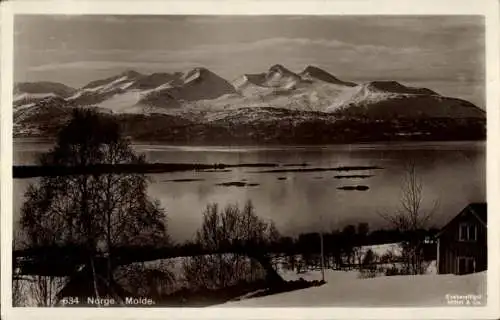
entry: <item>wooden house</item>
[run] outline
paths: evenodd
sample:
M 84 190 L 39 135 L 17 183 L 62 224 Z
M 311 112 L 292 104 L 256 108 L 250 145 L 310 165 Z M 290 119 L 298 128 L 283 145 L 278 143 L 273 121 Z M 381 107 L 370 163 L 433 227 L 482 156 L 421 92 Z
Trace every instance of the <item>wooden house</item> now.
M 438 274 L 465 274 L 483 271 L 487 269 L 487 207 L 486 203 L 472 203 L 467 206 L 456 216 L 448 223 L 443 227 L 437 235 L 437 270 Z

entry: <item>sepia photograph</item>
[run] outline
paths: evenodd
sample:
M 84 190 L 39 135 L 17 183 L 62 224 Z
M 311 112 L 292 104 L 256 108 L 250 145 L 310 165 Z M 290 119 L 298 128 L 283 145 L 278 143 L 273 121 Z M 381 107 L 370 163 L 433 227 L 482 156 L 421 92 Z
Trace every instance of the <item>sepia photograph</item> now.
M 484 307 L 488 305 L 488 265 L 486 21 L 483 15 L 209 15 L 17 14 L 13 16 L 12 161 L 12 307 L 242 308 L 339 307 L 357 308 L 396 307 Z

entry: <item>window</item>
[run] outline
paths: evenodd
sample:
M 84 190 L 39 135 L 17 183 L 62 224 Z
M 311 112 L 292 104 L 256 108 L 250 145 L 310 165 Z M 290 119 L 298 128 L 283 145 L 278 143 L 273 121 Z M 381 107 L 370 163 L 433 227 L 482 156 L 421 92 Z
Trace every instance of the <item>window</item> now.
M 477 241 L 477 226 L 473 224 L 462 223 L 459 227 L 459 241 Z
M 426 236 L 424 240 L 424 244 L 433 244 L 435 243 L 435 239 L 432 238 L 428 236 Z
M 472 257 L 457 257 L 457 274 L 466 274 L 475 272 L 475 259 Z

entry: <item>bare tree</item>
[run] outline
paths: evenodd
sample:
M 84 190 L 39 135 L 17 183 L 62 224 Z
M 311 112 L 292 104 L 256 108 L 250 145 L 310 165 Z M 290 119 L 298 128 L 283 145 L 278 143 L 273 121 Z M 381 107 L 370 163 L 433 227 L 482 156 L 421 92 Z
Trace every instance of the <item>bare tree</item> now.
M 32 298 L 35 305 L 40 307 L 44 307 L 53 306 L 57 303 L 57 295 L 58 291 L 62 289 L 66 283 L 67 279 L 59 277 L 45 276 L 35 276 L 32 280 L 28 282 L 27 288 Z
M 278 242 L 281 238 L 282 237 L 274 221 L 270 221 L 269 225 L 268 226 L 268 237 L 270 244 L 277 244 Z
M 425 273 L 423 254 L 423 237 L 422 233 L 428 225 L 428 223 L 437 208 L 438 204 L 437 200 L 433 201 L 433 206 L 429 209 L 425 209 L 425 202 L 423 190 L 423 183 L 418 173 L 414 162 L 410 161 L 405 166 L 405 173 L 401 187 L 400 208 L 394 214 L 379 213 L 383 218 L 404 235 L 404 239 L 401 244 L 403 263 L 403 271 L 407 274 L 420 274 Z
M 115 274 L 116 280 L 127 290 L 136 296 L 143 297 L 148 297 L 156 301 L 161 301 L 163 297 L 175 291 L 177 279 L 173 271 L 173 264 L 171 260 L 161 260 L 154 263 L 155 264 L 142 262 L 120 267 Z
M 15 307 L 21 306 L 25 305 L 25 281 L 15 276 L 13 276 L 12 285 L 12 305 Z
M 25 196 L 27 200 L 22 207 L 20 223 L 22 234 L 20 240 L 26 248 L 60 247 L 75 246 L 82 248 L 85 256 L 85 272 L 91 271 L 94 293 L 97 298 L 102 294 L 109 295 L 109 287 L 114 283 L 113 272 L 116 267 L 115 251 L 119 247 L 134 245 L 166 245 L 168 241 L 166 226 L 166 215 L 157 202 L 151 200 L 146 193 L 148 180 L 145 175 L 133 173 L 119 174 L 104 173 L 49 177 L 43 177 L 38 184 L 30 185 Z M 141 164 L 145 162 L 143 157 L 135 155 L 127 140 L 122 137 L 119 125 L 113 118 L 99 114 L 91 110 L 76 110 L 68 124 L 59 133 L 55 147 L 39 159 L 40 165 L 60 167 L 85 167 L 102 164 L 110 165 L 123 164 Z M 99 290 L 98 277 L 106 288 Z M 50 279 L 46 290 L 52 290 Z M 45 290 L 42 278 L 39 284 Z M 107 263 L 102 263 L 103 257 Z
M 345 255 L 347 259 L 348 268 L 351 269 L 355 263 L 356 253 L 356 243 L 355 239 L 356 235 L 356 229 L 354 225 L 348 225 L 343 228 L 341 235 L 342 241 L 342 250 Z
M 215 204 L 208 205 L 203 215 L 203 225 L 196 233 L 195 242 L 201 246 L 207 255 L 185 258 L 183 267 L 185 279 L 188 284 L 195 287 L 203 287 L 213 289 L 233 285 L 240 281 L 252 281 L 266 277 L 268 279 L 271 272 L 271 279 L 275 279 L 276 275 L 267 253 L 263 253 L 263 248 L 268 248 L 270 241 L 270 235 L 276 236 L 277 230 L 266 223 L 255 214 L 254 208 L 251 202 L 247 202 L 242 210 L 236 205 L 228 205 L 222 210 Z
M 378 257 L 372 250 L 373 249 L 368 249 L 364 256 L 360 265 L 360 276 L 363 278 L 372 278 L 376 276 L 377 268 L 376 264 Z
M 361 270 L 364 257 L 363 247 L 366 243 L 365 244 L 369 231 L 369 227 L 368 223 L 367 223 L 362 222 L 357 225 L 356 229 L 355 240 L 355 244 L 353 249 L 354 259 L 355 262 Z
M 275 223 L 274 221 L 270 221 L 268 225 L 267 236 L 269 244 L 270 249 L 274 249 L 278 243 L 282 236 L 277 228 Z M 272 262 L 274 269 L 277 269 L 279 264 L 279 259 L 281 258 L 276 252 L 272 252 L 274 253 L 273 255 Z

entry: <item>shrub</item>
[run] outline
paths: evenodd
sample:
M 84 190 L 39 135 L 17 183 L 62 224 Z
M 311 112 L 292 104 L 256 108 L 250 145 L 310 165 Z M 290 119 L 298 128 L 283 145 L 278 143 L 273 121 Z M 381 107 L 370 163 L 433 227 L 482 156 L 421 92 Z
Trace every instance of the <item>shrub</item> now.
M 404 270 L 401 269 L 395 266 L 393 266 L 391 267 L 386 269 L 385 274 L 386 276 L 390 276 L 401 275 L 405 274 Z
M 378 274 L 377 269 L 363 269 L 359 272 L 359 276 L 358 277 L 362 279 L 369 278 L 373 278 L 377 277 Z
M 279 277 L 274 269 L 271 257 L 264 248 L 268 247 L 275 243 L 280 236 L 274 224 L 266 222 L 256 215 L 252 204 L 249 200 L 241 210 L 236 204 L 228 205 L 224 208 L 220 208 L 217 204 L 208 205 L 204 213 L 202 227 L 196 232 L 195 241 L 202 249 L 212 254 L 201 255 L 184 259 L 183 268 L 185 280 L 191 287 L 199 288 L 216 289 L 233 285 L 242 280 L 251 282 L 261 280 L 265 278 Z M 232 254 L 228 254 L 226 250 L 237 250 Z

